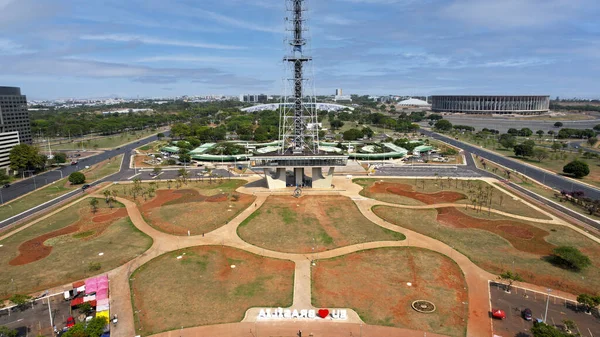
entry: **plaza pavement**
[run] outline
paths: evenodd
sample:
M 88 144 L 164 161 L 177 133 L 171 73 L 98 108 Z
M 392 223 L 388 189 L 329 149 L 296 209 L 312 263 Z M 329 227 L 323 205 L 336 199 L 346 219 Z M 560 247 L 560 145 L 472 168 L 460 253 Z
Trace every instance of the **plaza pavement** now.
M 270 194 L 260 187 L 240 187 L 237 192 L 257 195 L 256 206 L 250 206 L 224 226 L 202 236 L 174 236 L 157 230 L 146 223 L 135 203 L 123 198 L 116 198 L 119 202 L 123 203 L 133 224 L 140 230 L 152 238 L 153 243 L 149 250 L 125 264 L 108 272 L 110 284 L 111 314 L 118 314 L 119 324 L 112 328 L 111 334 L 116 337 L 127 337 L 136 336 L 135 320 L 129 283 L 129 278 L 133 271 L 150 260 L 165 253 L 183 248 L 204 245 L 224 245 L 244 250 L 261 256 L 291 260 L 296 264 L 294 284 L 293 308 L 311 308 L 311 282 L 310 261 L 314 259 L 326 259 L 344 255 L 366 249 L 385 247 L 418 247 L 438 252 L 447 256 L 456 262 L 463 272 L 468 286 L 468 297 L 469 313 L 467 336 L 471 337 L 492 336 L 492 330 L 489 314 L 489 301 L 488 280 L 495 280 L 498 276 L 487 272 L 478 267 L 465 256 L 442 242 L 387 222 L 375 215 L 371 210 L 372 206 L 379 205 L 415 209 L 463 206 L 465 204 L 451 204 L 410 206 L 391 204 L 363 197 L 358 194 L 362 188 L 345 177 L 335 177 L 336 190 L 334 194 L 347 196 L 353 200 L 362 214 L 373 223 L 391 230 L 403 233 L 407 239 L 403 241 L 386 241 L 362 243 L 312 254 L 296 254 L 277 252 L 251 245 L 238 237 L 236 230 L 239 224 L 264 204 Z M 304 331 L 303 335 L 308 337 L 311 332 L 316 336 L 424 336 L 424 332 L 404 329 L 365 325 L 353 310 L 348 310 L 349 318 L 346 322 L 329 322 L 324 320 L 287 322 L 257 322 L 258 308 L 248 309 L 243 322 L 180 329 L 153 335 L 157 337 L 174 337 L 219 336 L 255 336 L 259 335 L 294 336 L 300 328 Z M 533 205 L 529 205 L 549 216 L 551 220 L 527 218 L 492 209 L 492 212 L 518 219 L 568 226 L 586 236 L 600 243 L 599 239 Z M 543 292 L 546 288 L 521 282 L 522 287 Z M 574 295 L 561 292 L 554 292 L 558 296 L 574 300 Z M 61 211 L 82 199 L 51 212 L 46 217 Z M 305 190 L 307 194 L 323 194 L 328 192 L 315 190 Z M 259 178 L 252 177 L 245 179 L 252 183 Z M 427 336 L 441 336 L 427 332 Z M 102 198 L 99 190 L 95 196 Z M 503 192 L 515 197 L 504 189 Z

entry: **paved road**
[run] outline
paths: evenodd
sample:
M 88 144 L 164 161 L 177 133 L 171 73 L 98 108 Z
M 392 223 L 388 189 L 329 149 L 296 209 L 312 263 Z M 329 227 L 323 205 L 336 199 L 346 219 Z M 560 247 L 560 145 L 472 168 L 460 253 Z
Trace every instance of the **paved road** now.
M 106 181 L 121 180 L 125 180 L 130 176 L 129 167 L 131 155 L 135 148 L 151 142 L 157 140 L 157 136 L 153 136 L 134 143 L 123 146 L 118 149 L 107 151 L 98 155 L 80 160 L 78 165 L 64 167 L 58 170 L 49 171 L 18 182 L 6 188 L 0 190 L 4 202 L 14 199 L 29 192 L 58 180 L 62 177 L 66 177 L 71 173 L 83 169 L 85 165 L 90 166 L 123 153 L 125 154 L 121 171 L 109 177 L 97 181 L 91 184 L 92 186 Z M 63 201 L 81 192 L 81 190 L 77 189 L 47 203 L 33 208 L 14 217 L 0 221 L 0 229 L 17 221 L 27 217 L 39 211 L 44 208 L 50 207 Z M 169 131 L 163 133 L 168 137 Z
M 600 189 L 595 188 L 569 179 L 557 174 L 549 173 L 545 171 L 519 162 L 494 153 L 489 152 L 478 147 L 465 143 L 461 142 L 449 137 L 432 132 L 427 130 L 421 129 L 422 133 L 436 139 L 441 140 L 472 153 L 524 174 L 556 190 L 577 191 L 583 191 L 587 197 L 595 199 L 600 199 Z
M 499 117 L 487 118 L 481 117 L 459 116 L 447 115 L 443 118 L 448 120 L 453 124 L 474 126 L 478 130 L 485 128 L 489 128 L 498 130 L 502 133 L 506 133 L 509 128 L 515 128 L 519 129 L 524 128 L 529 128 L 535 132 L 538 130 L 542 130 L 546 132 L 550 130 L 558 131 L 560 129 L 554 127 L 554 123 L 560 120 L 563 124 L 562 128 L 589 129 L 598 124 L 600 124 L 600 119 L 575 121 L 565 121 L 558 118 L 555 120 L 548 121 L 532 120 L 519 120 Z

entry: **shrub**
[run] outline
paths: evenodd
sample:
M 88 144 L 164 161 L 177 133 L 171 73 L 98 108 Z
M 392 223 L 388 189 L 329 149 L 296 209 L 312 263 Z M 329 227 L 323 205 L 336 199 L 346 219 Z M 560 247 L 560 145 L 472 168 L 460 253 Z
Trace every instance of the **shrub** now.
M 563 172 L 567 174 L 569 174 L 575 177 L 576 178 L 581 178 L 588 175 L 591 172 L 587 163 L 579 160 L 574 160 L 563 167 Z
M 570 246 L 561 246 L 554 249 L 553 252 L 551 262 L 555 264 L 577 272 L 582 270 L 591 265 L 591 260 L 585 255 L 580 252 L 577 248 Z
M 70 174 L 68 179 L 70 183 L 76 185 L 85 183 L 86 179 L 85 175 L 83 173 L 79 172 L 74 172 Z

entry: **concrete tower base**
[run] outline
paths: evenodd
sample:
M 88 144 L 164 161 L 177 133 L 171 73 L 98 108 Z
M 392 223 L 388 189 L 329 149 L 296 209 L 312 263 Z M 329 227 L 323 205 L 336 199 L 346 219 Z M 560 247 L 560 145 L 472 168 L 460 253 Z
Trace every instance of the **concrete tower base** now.
M 264 171 L 265 177 L 269 190 L 283 189 L 289 187 L 306 186 L 305 175 L 304 176 L 305 168 L 301 167 L 297 167 L 293 168 L 293 176 L 288 180 L 286 168 L 282 167 L 277 167 L 274 172 L 270 169 L 265 169 Z M 323 173 L 323 168 L 319 167 L 312 167 L 311 174 L 312 172 L 312 183 L 308 187 L 312 186 L 312 188 L 324 189 L 328 189 L 332 187 L 332 183 L 335 167 L 329 167 L 325 176 Z

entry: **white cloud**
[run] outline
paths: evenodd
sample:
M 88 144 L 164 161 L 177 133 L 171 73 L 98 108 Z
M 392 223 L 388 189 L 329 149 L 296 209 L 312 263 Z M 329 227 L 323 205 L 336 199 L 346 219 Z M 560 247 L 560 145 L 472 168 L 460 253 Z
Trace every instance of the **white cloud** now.
M 84 35 L 80 36 L 80 39 L 85 40 L 103 41 L 124 42 L 135 42 L 152 45 L 165 45 L 183 47 L 185 47 L 228 50 L 244 49 L 244 47 L 239 46 L 216 44 L 188 41 L 160 38 L 156 38 L 148 36 L 124 34 L 109 34 L 93 35 Z
M 337 25 L 350 25 L 355 23 L 355 21 L 336 15 L 327 15 L 322 18 L 322 19 L 324 23 L 332 24 Z
M 474 0 L 458 0 L 441 10 L 441 15 L 451 19 L 463 21 L 470 24 L 492 28 L 501 28 L 536 27 L 548 25 L 555 22 L 565 20 L 578 11 L 584 9 L 584 5 L 589 0 Z
M 0 55 L 17 55 L 31 53 L 35 51 L 31 50 L 25 48 L 21 45 L 16 43 L 11 40 L 2 38 L 0 38 Z

